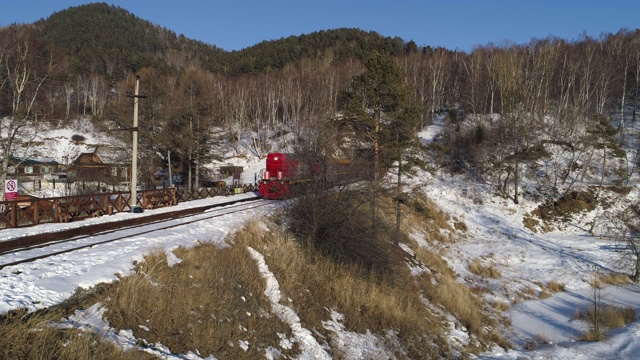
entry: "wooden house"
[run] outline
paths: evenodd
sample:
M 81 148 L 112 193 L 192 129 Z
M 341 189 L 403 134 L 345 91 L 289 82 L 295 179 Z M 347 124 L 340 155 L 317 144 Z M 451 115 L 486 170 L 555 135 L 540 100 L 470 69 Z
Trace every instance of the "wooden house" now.
M 115 183 L 123 181 L 129 178 L 129 166 L 121 164 L 112 164 L 104 163 L 95 151 L 90 153 L 81 153 L 70 166 L 67 170 L 67 176 L 70 181 L 95 181 L 103 183 Z
M 11 165 L 8 177 L 14 177 L 22 181 L 30 182 L 49 177 L 54 177 L 65 172 L 65 166 L 53 160 L 45 159 L 23 159 L 13 158 L 9 160 Z

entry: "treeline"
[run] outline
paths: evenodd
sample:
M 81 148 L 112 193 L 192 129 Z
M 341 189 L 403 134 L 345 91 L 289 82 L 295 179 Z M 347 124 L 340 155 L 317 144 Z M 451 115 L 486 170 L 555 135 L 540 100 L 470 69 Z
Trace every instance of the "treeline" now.
M 274 129 L 280 134 L 294 133 L 298 139 L 312 126 L 327 126 L 342 109 L 339 93 L 348 89 L 351 79 L 364 71 L 363 63 L 373 50 L 396 57 L 404 71 L 413 102 L 421 111 L 424 126 L 437 111 L 448 111 L 450 130 L 438 151 L 443 165 L 454 171 L 473 171 L 480 177 L 491 166 L 495 182 L 505 191 L 517 172 L 519 155 L 541 142 L 571 145 L 567 151 L 577 151 L 577 144 L 593 138 L 599 123 L 593 115 L 615 115 L 623 135 L 626 122 L 635 120 L 640 81 L 640 32 L 625 30 L 596 39 L 586 37 L 573 43 L 556 38 L 535 40 L 526 45 L 504 44 L 479 47 L 468 53 L 428 47 L 420 48 L 414 43 L 353 29 L 338 29 L 261 43 L 242 51 L 226 52 L 209 45 L 188 39 L 140 19 L 122 9 L 104 4 L 91 4 L 68 9 L 30 26 L 10 26 L 0 30 L 3 86 L 0 90 L 0 115 L 16 117 L 20 112 L 25 120 L 46 119 L 58 122 L 90 115 L 97 124 L 107 128 L 130 123 L 135 73 L 141 78 L 141 90 L 148 96 L 140 101 L 140 139 L 146 152 L 149 176 L 167 160 L 159 155 L 171 151 L 176 167 L 189 171 L 216 155 L 215 145 L 226 141 L 260 155 L 272 150 Z M 30 79 L 18 93 L 16 71 L 8 71 L 24 59 Z M 35 99 L 31 108 L 16 106 L 31 98 Z M 567 169 L 559 169 L 557 177 L 568 180 Z M 499 114 L 488 121 L 482 114 Z
M 622 149 L 627 142 L 627 123 L 636 121 L 640 79 L 640 30 L 622 30 L 614 34 L 607 34 L 598 39 L 586 37 L 573 43 L 556 38 L 535 40 L 526 45 L 504 44 L 500 46 L 491 45 L 474 49 L 469 55 L 439 50 L 426 54 L 414 54 L 401 59 L 407 71 L 407 81 L 414 86 L 416 99 L 427 115 L 443 108 L 448 109 L 448 127 L 440 144 L 441 165 L 453 171 L 466 171 L 518 202 L 520 180 L 525 176 L 536 184 L 535 193 L 543 194 L 547 202 L 564 195 L 576 184 L 597 176 L 597 180 L 588 183 L 602 188 L 605 178 L 612 179 L 616 185 L 625 185 L 638 166 L 637 153 L 629 159 Z

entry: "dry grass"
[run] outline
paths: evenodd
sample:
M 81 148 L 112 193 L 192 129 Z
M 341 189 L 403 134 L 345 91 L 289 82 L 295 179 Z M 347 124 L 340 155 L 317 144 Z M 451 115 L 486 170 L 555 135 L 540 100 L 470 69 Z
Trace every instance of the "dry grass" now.
M 524 343 L 524 348 L 529 351 L 534 351 L 539 349 L 550 343 L 548 339 L 543 335 L 541 334 L 537 334 L 534 338 Z
M 493 308 L 502 312 L 509 311 L 511 308 L 509 303 L 504 301 L 497 301 L 493 303 Z
M 279 281 L 281 290 L 291 301 L 290 305 L 294 308 L 305 327 L 323 335 L 333 348 L 332 333 L 322 327 L 322 321 L 328 321 L 331 309 L 344 314 L 344 325 L 346 330 L 361 333 L 370 331 L 383 337 L 386 332 L 391 329 L 398 331 L 399 346 L 409 352 L 405 355 L 411 358 L 426 358 L 439 357 L 448 352 L 443 328 L 440 320 L 424 307 L 419 291 L 405 265 L 388 277 L 380 277 L 379 273 L 368 271 L 353 264 L 338 264 L 329 257 L 321 255 L 273 231 L 263 233 L 259 241 L 245 238 L 240 233 L 235 240 L 262 252 L 270 269 Z
M 430 269 L 431 273 L 423 273 L 419 278 L 420 285 L 426 297 L 432 302 L 443 307 L 456 316 L 459 322 L 468 329 L 470 333 L 482 341 L 496 343 L 505 348 L 512 347 L 497 331 L 486 331 L 497 326 L 497 321 L 485 310 L 485 305 L 478 296 L 474 295 L 473 290 L 457 280 L 452 271 L 441 257 L 424 248 L 414 249 L 416 253 L 416 258 Z
M 459 231 L 464 232 L 466 232 L 468 229 L 465 223 L 461 221 L 457 220 L 454 223 L 454 228 Z
M 594 329 L 590 329 L 580 334 L 580 340 L 590 342 L 596 342 L 601 341 L 605 339 L 605 336 L 603 332 Z
M 161 343 L 171 349 L 174 353 L 185 354 L 190 351 L 222 358 L 253 359 L 263 356 L 265 349 L 280 342 L 279 334 L 290 334 L 290 328 L 268 313 L 271 304 L 264 294 L 265 284 L 253 259 L 244 247 L 232 246 L 221 249 L 213 245 L 204 244 L 188 250 L 180 249 L 173 251 L 182 261 L 170 267 L 163 252 L 146 256 L 144 261 L 137 266 L 134 274 L 121 279 L 102 301 L 109 310 L 105 316 L 116 329 L 132 329 L 134 335 L 145 343 Z M 240 345 L 244 340 L 251 345 L 244 351 Z
M 599 282 L 610 285 L 620 285 L 627 284 L 631 283 L 631 280 L 629 276 L 625 274 L 617 273 L 613 273 L 609 274 L 599 274 L 598 277 Z
M 57 329 L 50 324 L 72 314 L 60 308 L 55 308 L 31 314 L 27 314 L 22 310 L 9 313 L 0 317 L 0 358 L 5 359 L 99 359 L 112 360 L 154 359 L 157 357 L 138 351 L 124 351 L 112 343 L 100 339 L 99 335 L 85 332 L 74 329 Z
M 476 258 L 468 261 L 467 266 L 470 272 L 476 275 L 480 276 L 484 278 L 491 278 L 496 279 L 501 277 L 501 273 L 496 269 L 493 262 L 488 265 L 484 265 L 481 260 Z
M 553 295 L 553 294 L 545 290 L 542 290 L 539 295 L 539 298 L 542 299 L 547 299 L 552 297 Z
M 514 295 L 513 302 L 515 304 L 521 303 L 519 302 L 524 301 L 540 298 L 540 296 L 544 291 L 544 289 L 539 292 L 533 287 L 531 286 L 526 286 Z
M 552 292 L 555 293 L 560 292 L 564 292 L 565 290 L 565 285 L 564 283 L 560 283 L 555 280 L 551 280 L 547 285 L 548 289 Z
M 535 282 L 541 289 L 538 296 L 541 299 L 546 299 L 552 297 L 554 293 L 565 291 L 565 284 L 558 282 L 554 280 L 550 280 L 548 284 L 545 284 L 541 282 Z M 529 295 L 531 295 L 530 292 L 532 289 L 529 291 Z
M 452 235 L 456 232 L 450 223 L 451 221 L 450 216 L 438 208 L 435 203 L 420 191 L 416 190 L 409 195 L 409 199 L 406 203 L 408 211 L 406 215 L 407 223 L 424 231 L 430 240 L 440 242 L 450 242 L 455 240 Z M 462 232 L 465 228 L 461 222 L 456 225 Z
M 536 297 L 538 293 L 537 290 L 530 286 L 527 286 L 523 291 L 523 293 L 526 297 L 531 298 L 531 299 Z
M 599 321 L 599 325 L 609 329 L 614 329 L 621 328 L 629 324 L 635 320 L 635 309 L 628 307 L 621 307 L 610 305 L 606 305 L 604 306 L 600 306 L 597 315 L 594 307 L 593 308 L 577 312 L 576 317 L 577 319 L 585 321 L 590 324 L 595 324 L 596 320 Z
M 486 288 L 476 287 L 470 288 L 458 280 L 452 270 L 441 256 L 423 247 L 418 247 L 413 244 L 412 248 L 419 262 L 426 265 L 431 271 L 430 273 L 423 273 L 418 280 L 423 293 L 432 303 L 443 307 L 455 316 L 462 325 L 466 327 L 473 336 L 485 343 L 496 343 L 505 348 L 512 347 L 497 331 L 486 331 L 498 326 L 494 312 L 490 305 L 484 304 L 477 293 L 487 292 Z M 420 191 L 414 191 L 411 195 L 411 200 L 406 203 L 410 210 L 408 216 L 410 223 L 427 234 L 427 238 L 432 242 L 443 243 L 454 241 L 455 230 L 466 231 L 466 226 L 456 219 L 452 228 L 450 217 L 440 209 Z M 493 264 L 485 267 L 477 260 L 478 274 L 493 278 L 500 278 L 500 274 Z M 476 262 L 471 261 L 472 268 Z
M 587 322 L 591 327 L 586 331 L 581 334 L 581 340 L 585 341 L 594 342 L 604 340 L 606 330 L 622 328 L 635 321 L 636 315 L 635 309 L 630 307 L 621 307 L 610 305 L 605 305 L 597 304 L 588 309 L 576 311 L 574 318 Z

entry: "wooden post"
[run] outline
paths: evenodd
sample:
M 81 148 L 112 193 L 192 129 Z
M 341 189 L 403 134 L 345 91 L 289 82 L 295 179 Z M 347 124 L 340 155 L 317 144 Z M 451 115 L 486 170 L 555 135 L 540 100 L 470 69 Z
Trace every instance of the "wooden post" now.
M 17 201 L 15 201 L 10 203 L 11 209 L 11 220 L 10 218 L 11 227 L 16 228 L 17 226 L 17 212 L 18 210 Z

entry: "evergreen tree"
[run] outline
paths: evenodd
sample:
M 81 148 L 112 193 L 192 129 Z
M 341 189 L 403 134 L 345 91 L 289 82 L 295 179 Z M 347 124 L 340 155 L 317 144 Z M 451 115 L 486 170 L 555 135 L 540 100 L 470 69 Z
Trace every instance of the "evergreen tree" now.
M 372 228 L 375 235 L 377 204 L 381 176 L 383 172 L 382 164 L 388 165 L 395 160 L 399 165 L 399 177 L 401 172 L 403 150 L 411 144 L 411 140 L 415 135 L 415 127 L 419 120 L 419 112 L 410 103 L 410 91 L 405 85 L 405 73 L 394 57 L 374 51 L 365 64 L 366 71 L 362 74 L 353 78 L 350 89 L 342 93 L 344 108 L 344 120 L 354 132 L 356 137 L 371 150 L 373 166 L 372 195 Z

